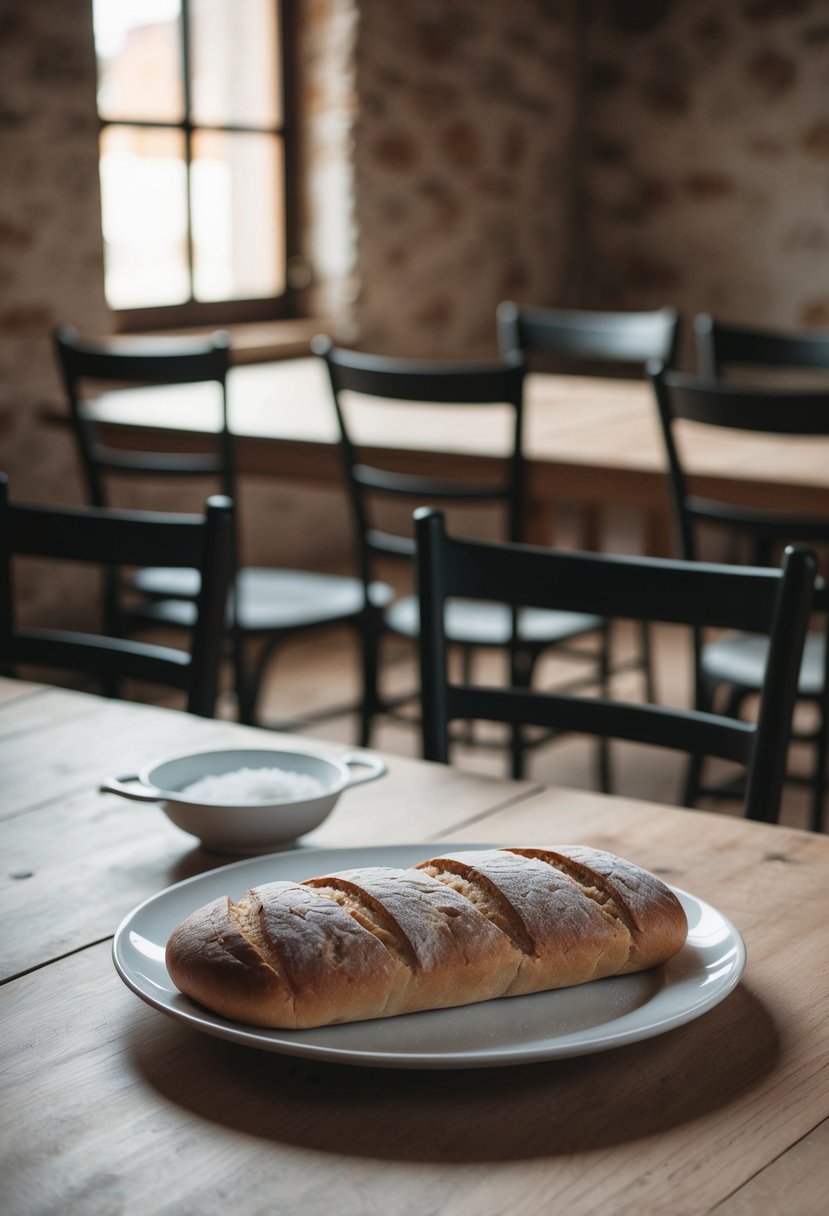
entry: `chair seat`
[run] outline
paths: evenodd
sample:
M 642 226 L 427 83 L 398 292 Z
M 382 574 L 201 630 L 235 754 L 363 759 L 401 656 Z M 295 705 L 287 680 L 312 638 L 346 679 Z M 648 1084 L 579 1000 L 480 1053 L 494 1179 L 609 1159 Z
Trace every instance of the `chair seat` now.
M 365 605 L 363 585 L 360 579 L 305 571 L 261 568 L 244 568 L 237 577 L 238 622 L 243 631 L 251 633 L 298 629 L 358 617 Z M 176 597 L 159 599 L 141 606 L 137 614 L 141 620 L 167 624 L 177 627 L 189 627 L 195 616 L 195 604 L 192 598 L 198 591 L 198 582 L 188 570 L 149 568 L 137 572 L 131 586 L 147 595 Z M 380 609 L 385 608 L 393 598 L 393 588 L 378 582 L 370 585 L 371 604 Z
M 447 604 L 446 632 L 448 640 L 464 645 L 503 647 L 509 643 L 511 636 L 511 616 L 508 607 L 497 603 L 466 600 L 450 600 Z M 525 609 L 519 613 L 519 636 L 523 642 L 542 645 L 569 640 L 594 632 L 604 627 L 605 620 L 597 615 L 534 609 Z M 404 597 L 394 602 L 385 614 L 386 625 L 393 631 L 413 639 L 419 637 L 419 607 L 415 597 Z
M 703 647 L 702 662 L 703 671 L 712 681 L 729 683 L 759 691 L 764 677 L 768 647 L 767 639 L 759 635 L 731 632 Z M 799 696 L 815 698 L 820 696 L 823 688 L 824 644 L 824 634 L 809 633 L 806 640 L 799 676 Z

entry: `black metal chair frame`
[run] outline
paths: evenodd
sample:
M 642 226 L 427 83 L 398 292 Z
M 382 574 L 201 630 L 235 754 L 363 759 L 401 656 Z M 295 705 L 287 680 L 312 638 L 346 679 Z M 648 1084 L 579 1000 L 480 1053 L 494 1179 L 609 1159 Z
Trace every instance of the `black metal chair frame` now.
M 112 676 L 166 686 L 186 692 L 189 712 L 207 717 L 214 716 L 219 675 L 227 598 L 232 578 L 233 505 L 224 495 L 208 498 L 205 516 L 112 510 L 105 508 L 63 508 L 9 502 L 7 477 L 0 475 L 0 666 L 13 672 L 18 665 L 80 671 L 98 677 L 106 688 Z M 151 562 L 196 570 L 200 583 L 190 649 L 186 651 L 107 634 L 20 626 L 15 623 L 12 559 L 17 556 L 44 558 L 98 565 L 108 570 L 124 564 L 140 566 Z
M 823 369 L 829 372 L 829 330 L 822 333 L 806 331 L 786 333 L 772 329 L 732 324 L 720 321 L 709 314 L 699 314 L 694 319 L 697 370 L 700 376 L 715 379 L 726 379 L 729 365 L 744 365 L 779 369 L 784 368 Z
M 504 301 L 497 308 L 497 325 L 499 345 L 502 356 L 516 350 L 528 355 L 534 352 L 555 355 L 567 360 L 585 360 L 600 367 L 611 363 L 634 369 L 641 374 L 650 359 L 659 359 L 670 366 L 676 361 L 680 336 L 680 318 L 676 310 L 669 307 L 647 311 L 604 311 L 547 307 Z
M 55 343 L 91 503 L 107 506 L 106 482 L 110 474 L 146 477 L 217 477 L 222 492 L 238 502 L 235 439 L 229 423 L 227 379 L 231 364 L 230 338 L 222 331 L 203 338 L 108 339 L 96 341 L 80 337 L 73 328 L 63 327 L 55 332 Z M 274 650 L 287 639 L 337 623 L 355 628 L 362 651 L 363 668 L 371 667 L 372 617 L 380 610 L 365 596 L 359 580 L 301 571 L 239 569 L 241 526 L 237 509 L 234 545 L 234 584 L 228 607 L 227 633 L 231 641 L 239 719 L 250 724 L 258 720 L 256 711 L 263 675 Z M 219 424 L 212 450 L 194 452 L 129 450 L 109 447 L 99 441 L 95 426 L 84 409 L 83 388 L 90 383 L 169 385 L 215 382 L 220 398 Z M 192 579 L 158 570 L 155 562 L 151 568 L 135 572 L 126 585 L 140 596 L 124 609 L 124 580 L 113 570 L 105 588 L 107 618 L 114 632 L 130 633 L 146 627 L 189 627 Z M 254 663 L 246 662 L 245 643 L 255 637 L 261 645 Z M 339 706 L 312 716 L 322 718 L 351 709 Z M 279 597 L 283 608 L 278 611 L 267 606 Z M 255 610 L 246 612 L 248 594 Z M 330 594 L 340 597 L 334 607 Z
M 702 527 L 713 527 L 731 537 L 743 538 L 750 547 L 749 560 L 754 565 L 771 565 L 784 545 L 795 542 L 824 548 L 829 542 L 829 511 L 825 517 L 746 507 L 695 493 L 677 441 L 676 425 L 684 420 L 712 427 L 776 435 L 829 435 L 829 392 L 769 389 L 684 375 L 653 364 L 649 370 L 654 389 L 669 468 L 669 490 L 678 553 L 685 560 L 699 559 L 699 535 Z M 792 737 L 812 743 L 815 753 L 814 771 L 808 782 L 812 789 L 811 826 L 816 829 L 821 825 L 829 749 L 829 713 L 825 693 L 816 699 L 819 722 L 814 732 L 795 731 Z M 705 640 L 696 636 L 696 703 L 702 710 L 711 706 L 717 685 L 705 668 Z M 829 688 L 829 600 L 825 585 L 819 580 L 815 591 L 814 612 L 824 617 L 823 690 Z M 731 793 L 702 785 L 699 756 L 690 764 L 685 799 L 689 806 L 702 794 Z M 727 712 L 738 715 L 745 699 L 758 691 L 757 686 L 733 682 Z
M 523 525 L 526 463 L 523 451 L 523 387 L 525 368 L 523 357 L 516 354 L 501 362 L 480 364 L 414 361 L 371 355 L 335 347 L 327 337 L 315 338 L 312 349 L 327 365 L 340 432 L 340 448 L 355 528 L 358 567 L 367 586 L 376 579 L 375 561 L 381 556 L 412 563 L 416 552 L 414 537 L 391 533 L 373 525 L 372 505 L 379 496 L 394 497 L 419 505 L 436 501 L 446 503 L 501 503 L 506 509 L 506 535 L 513 540 L 521 539 Z M 512 437 L 502 476 L 486 483 L 394 472 L 376 462 L 354 441 L 343 396 L 346 392 L 390 402 L 438 404 L 446 408 L 489 405 L 509 406 L 512 410 Z M 529 686 L 538 656 L 552 647 L 598 664 L 596 680 L 605 688 L 607 677 L 607 629 L 601 619 L 574 629 L 565 640 L 528 641 L 520 636 L 520 621 L 512 619 L 512 635 L 506 647 L 510 657 L 511 677 Z M 375 668 L 372 701 L 374 714 L 392 714 L 416 694 L 384 699 L 380 694 Z M 525 749 L 533 743 L 516 731 L 511 743 L 511 770 L 514 777 L 522 775 Z M 597 631 L 600 635 L 600 649 L 594 653 L 578 646 L 576 639 Z M 394 604 L 379 626 L 382 631 L 398 632 L 416 642 L 416 636 L 394 628 Z M 608 782 L 606 751 L 600 755 L 601 780 L 606 789 Z M 463 650 L 465 664 L 470 663 L 473 646 L 456 637 Z M 504 642 L 480 642 L 475 645 L 504 647 Z
M 558 552 L 530 546 L 462 540 L 447 537 L 442 513 L 423 508 L 415 513 L 421 622 L 421 658 L 423 754 L 427 760 L 449 762 L 449 724 L 456 719 L 480 719 L 566 729 L 699 754 L 714 755 L 746 766 L 748 777 L 744 811 L 749 819 L 777 821 L 800 660 L 813 594 L 817 558 L 809 549 L 787 548 L 781 571 L 666 559 Z M 528 604 L 576 611 L 612 611 L 614 616 L 698 627 L 709 625 L 753 630 L 770 636 L 769 660 L 756 724 L 707 712 L 518 688 L 496 688 L 453 684 L 449 681 L 444 616 L 447 598 L 459 595 L 499 599 L 517 609 Z
M 230 338 L 220 331 L 204 339 L 164 338 L 148 346 L 133 339 L 84 339 L 70 326 L 60 326 L 54 333 L 55 348 L 66 394 L 90 504 L 97 507 L 112 507 L 106 484 L 110 474 L 131 477 L 217 477 L 220 492 L 236 502 L 234 448 L 228 425 L 227 390 L 226 380 L 230 364 Z M 221 411 L 215 451 L 189 453 L 120 449 L 99 441 L 96 425 L 84 411 L 83 384 L 93 381 L 103 384 L 185 384 L 215 382 L 220 392 Z M 105 582 L 105 608 L 109 631 L 114 635 L 129 629 L 122 607 L 121 580 L 117 570 L 111 570 Z
M 658 358 L 670 366 L 676 361 L 680 337 L 680 317 L 675 309 L 668 307 L 655 310 L 611 311 L 548 307 L 504 301 L 498 307 L 496 317 L 499 348 L 502 356 L 518 351 L 528 358 L 537 355 L 553 356 L 565 367 L 587 365 L 592 374 L 632 371 L 643 377 L 648 359 Z M 642 669 L 648 701 L 657 700 L 648 627 L 646 623 L 640 627 L 640 655 L 632 665 Z M 598 547 L 598 527 L 592 511 L 586 509 L 581 511 L 586 525 L 581 547 L 591 549 Z

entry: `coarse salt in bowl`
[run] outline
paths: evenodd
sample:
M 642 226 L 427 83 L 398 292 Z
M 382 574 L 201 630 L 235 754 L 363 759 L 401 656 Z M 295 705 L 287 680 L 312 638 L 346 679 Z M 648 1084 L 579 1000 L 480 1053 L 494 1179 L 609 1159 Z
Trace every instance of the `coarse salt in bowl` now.
M 316 797 L 324 791 L 323 783 L 315 777 L 289 769 L 271 768 L 259 769 L 244 767 L 239 769 L 200 778 L 182 789 L 180 793 L 189 800 L 220 805 L 235 803 L 247 805 L 265 804 Z
M 328 753 L 274 749 L 231 749 L 190 754 L 148 766 L 141 774 L 113 779 L 100 787 L 102 792 L 115 793 L 133 801 L 158 803 L 174 825 L 197 837 L 205 848 L 225 853 L 254 854 L 273 850 L 310 832 L 326 819 L 344 790 L 385 774 L 387 765 L 369 752 L 355 752 L 339 757 Z

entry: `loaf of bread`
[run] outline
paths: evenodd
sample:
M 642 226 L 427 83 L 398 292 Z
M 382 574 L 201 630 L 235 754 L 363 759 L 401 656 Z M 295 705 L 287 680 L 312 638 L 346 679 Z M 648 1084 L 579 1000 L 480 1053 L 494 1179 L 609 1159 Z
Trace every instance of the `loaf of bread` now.
M 195 1001 L 226 1018 L 265 1027 L 298 1029 L 447 1007 L 569 986 L 649 968 L 666 961 L 682 947 L 687 934 L 686 914 L 673 892 L 653 874 L 609 853 L 586 847 L 516 848 L 448 853 L 406 869 L 379 867 L 349 870 L 296 883 L 280 881 L 258 886 L 235 903 L 223 898 L 197 910 L 172 933 L 166 949 L 167 969 L 176 986 Z

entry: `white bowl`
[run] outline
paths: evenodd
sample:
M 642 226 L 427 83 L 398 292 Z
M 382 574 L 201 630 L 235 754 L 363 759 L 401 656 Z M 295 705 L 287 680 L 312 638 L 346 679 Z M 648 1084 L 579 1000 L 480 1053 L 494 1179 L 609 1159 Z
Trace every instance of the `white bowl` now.
M 267 852 L 310 832 L 326 819 L 344 790 L 383 775 L 387 770 L 384 761 L 368 753 L 356 752 L 337 757 L 327 753 L 275 749 L 230 749 L 184 755 L 151 764 L 138 774 L 113 779 L 99 787 L 102 792 L 113 793 L 137 802 L 157 803 L 175 825 L 199 839 L 205 848 L 225 853 L 248 854 Z M 314 777 L 323 788 L 317 796 L 281 799 L 270 802 L 221 804 L 191 799 L 180 792 L 201 778 L 247 769 L 271 769 L 276 768 Z M 358 775 L 352 770 L 362 768 L 367 771 Z

